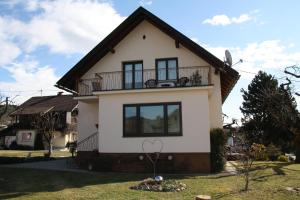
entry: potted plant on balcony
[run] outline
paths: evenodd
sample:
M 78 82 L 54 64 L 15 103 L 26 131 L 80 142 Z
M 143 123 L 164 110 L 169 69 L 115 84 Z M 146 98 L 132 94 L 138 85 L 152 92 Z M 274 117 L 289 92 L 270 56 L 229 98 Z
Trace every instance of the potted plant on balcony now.
M 193 86 L 197 86 L 201 85 L 202 81 L 202 77 L 199 72 L 199 70 L 197 70 L 194 72 L 193 73 L 190 78 L 191 84 Z

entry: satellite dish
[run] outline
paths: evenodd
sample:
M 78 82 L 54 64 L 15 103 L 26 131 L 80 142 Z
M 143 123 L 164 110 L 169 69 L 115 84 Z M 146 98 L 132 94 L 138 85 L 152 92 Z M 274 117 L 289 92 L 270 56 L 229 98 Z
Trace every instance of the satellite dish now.
M 230 50 L 225 50 L 225 63 L 227 63 L 231 68 L 232 64 L 232 57 L 230 52 L 228 51 Z

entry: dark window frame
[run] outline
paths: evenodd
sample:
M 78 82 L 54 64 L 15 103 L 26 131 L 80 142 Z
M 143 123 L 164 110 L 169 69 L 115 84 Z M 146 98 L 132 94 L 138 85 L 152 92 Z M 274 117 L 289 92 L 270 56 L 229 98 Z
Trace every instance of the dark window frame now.
M 130 90 L 131 89 L 140 89 L 144 87 L 144 71 L 143 60 L 138 60 L 134 61 L 126 61 L 122 62 L 122 89 L 126 90 L 126 89 Z M 135 85 L 135 64 L 142 64 L 142 71 L 141 69 L 142 75 L 142 87 L 140 88 L 136 88 Z M 125 65 L 128 65 L 126 64 L 131 64 L 133 68 L 132 69 L 132 79 L 131 88 L 125 88 L 125 77 L 126 73 L 125 69 Z
M 182 106 L 181 102 L 164 102 L 160 103 L 151 103 L 131 104 L 124 104 L 123 107 L 123 137 L 168 137 L 181 136 L 183 135 L 182 126 Z M 164 115 L 164 132 L 162 133 L 150 133 L 148 134 L 142 133 L 141 128 L 140 111 L 140 107 L 145 106 L 161 106 L 159 105 L 163 105 Z M 179 132 L 173 133 L 169 133 L 168 130 L 168 105 L 178 105 L 179 107 L 179 118 L 180 116 L 179 123 L 180 127 L 179 128 Z M 136 129 L 136 134 L 130 133 L 126 133 L 125 130 L 125 111 L 126 107 L 136 107 L 137 119 L 136 125 L 137 131 Z
M 159 58 L 155 59 L 155 68 L 156 80 L 160 82 L 167 81 L 174 81 L 175 79 L 169 79 L 169 75 L 168 70 L 169 70 L 168 61 L 170 60 L 174 60 L 176 61 L 176 80 L 180 79 L 179 78 L 179 74 L 178 59 L 177 57 L 171 57 L 169 58 Z M 166 80 L 159 80 L 158 77 L 158 62 L 161 61 L 165 61 L 166 63 Z

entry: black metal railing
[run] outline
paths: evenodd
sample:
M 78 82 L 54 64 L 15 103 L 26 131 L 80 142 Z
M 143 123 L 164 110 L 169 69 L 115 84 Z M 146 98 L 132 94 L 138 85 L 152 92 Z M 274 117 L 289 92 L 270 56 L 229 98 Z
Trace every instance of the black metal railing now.
M 78 142 L 77 143 L 77 151 L 91 151 L 98 150 L 99 146 L 97 145 L 99 144 L 98 139 L 99 139 L 98 136 L 99 135 L 98 132 L 95 132 L 84 139 Z
M 194 66 L 192 67 L 180 67 L 177 69 L 160 69 L 157 71 L 154 69 L 149 69 L 122 72 L 123 71 L 107 72 L 97 73 L 96 78 L 88 79 L 83 79 L 79 81 L 78 86 L 78 92 L 80 96 L 92 95 L 92 92 L 97 91 L 107 91 L 129 89 L 157 88 L 168 87 L 188 87 L 208 85 L 210 84 L 209 71 L 210 70 L 209 66 Z M 169 78 L 170 79 L 166 80 L 167 74 Z

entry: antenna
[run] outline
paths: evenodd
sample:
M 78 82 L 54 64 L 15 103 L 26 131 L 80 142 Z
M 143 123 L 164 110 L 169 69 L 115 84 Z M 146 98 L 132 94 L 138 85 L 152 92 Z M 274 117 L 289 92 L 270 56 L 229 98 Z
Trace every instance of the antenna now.
M 232 64 L 232 57 L 230 52 L 228 51 L 230 50 L 225 50 L 225 59 L 224 63 L 229 65 L 231 68 Z

